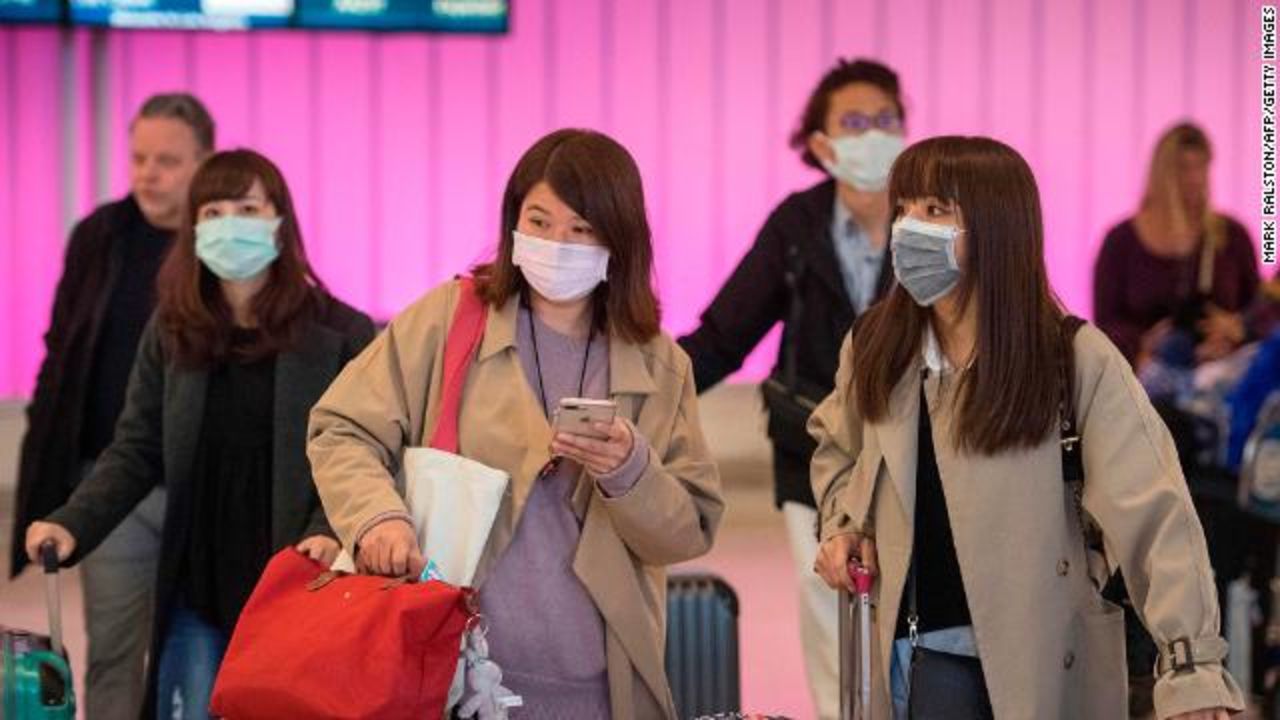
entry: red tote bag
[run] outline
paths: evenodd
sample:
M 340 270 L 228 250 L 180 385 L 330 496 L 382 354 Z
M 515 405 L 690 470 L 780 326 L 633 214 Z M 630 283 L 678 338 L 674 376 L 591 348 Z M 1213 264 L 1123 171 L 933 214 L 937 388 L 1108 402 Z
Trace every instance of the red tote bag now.
M 215 716 L 236 720 L 269 719 L 375 718 L 424 720 L 443 717 L 447 695 L 455 672 L 461 638 L 472 615 L 469 606 L 470 591 L 439 582 L 413 583 L 375 576 L 336 574 L 290 547 L 273 557 L 243 610 L 217 677 L 210 710 Z
M 427 720 L 442 717 L 459 656 L 460 641 L 475 605 L 473 591 L 438 582 L 411 583 L 375 576 L 335 574 L 289 547 L 271 559 L 241 614 L 219 671 L 211 702 L 212 714 L 232 720 L 362 718 Z M 488 310 L 475 293 L 472 278 L 460 278 L 462 292 L 445 345 L 445 366 L 440 419 L 431 446 L 457 452 L 457 419 L 465 377 L 482 337 Z

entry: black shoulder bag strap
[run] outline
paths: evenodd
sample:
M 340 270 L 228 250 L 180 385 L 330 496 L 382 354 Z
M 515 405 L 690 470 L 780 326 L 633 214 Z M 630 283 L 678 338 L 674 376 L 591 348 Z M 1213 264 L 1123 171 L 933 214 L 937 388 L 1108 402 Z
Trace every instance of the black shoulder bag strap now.
M 776 449 L 782 448 L 789 454 L 807 458 L 816 445 L 806 431 L 806 424 L 818 401 L 805 396 L 801 390 L 798 372 L 799 345 L 797 336 L 803 317 L 804 309 L 801 297 L 801 285 L 805 269 L 800 250 L 793 242 L 788 242 L 784 249 L 783 279 L 786 285 L 788 305 L 778 365 L 760 387 L 768 413 L 767 432 Z
M 794 242 L 788 242 L 785 251 L 784 281 L 788 292 L 788 312 L 783 341 L 782 358 L 782 381 L 788 393 L 798 397 L 797 378 L 797 354 L 798 350 L 795 335 L 798 331 L 804 312 L 801 288 L 805 267 L 800 250 Z
M 1084 534 L 1087 547 L 1094 547 L 1094 541 L 1099 540 L 1096 533 L 1091 531 L 1083 511 L 1082 496 L 1084 477 L 1080 436 L 1077 424 L 1077 411 L 1075 405 L 1074 386 L 1075 366 L 1074 337 L 1085 322 L 1079 317 L 1069 315 L 1063 318 L 1061 326 L 1062 350 L 1059 356 L 1060 387 L 1059 413 L 1061 436 L 1062 469 L 1064 481 L 1071 490 L 1080 525 Z

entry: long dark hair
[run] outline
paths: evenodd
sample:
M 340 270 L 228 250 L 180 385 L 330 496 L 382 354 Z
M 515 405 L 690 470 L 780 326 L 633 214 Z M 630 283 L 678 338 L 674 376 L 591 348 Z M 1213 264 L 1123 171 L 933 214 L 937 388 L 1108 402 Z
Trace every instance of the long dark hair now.
M 606 281 L 594 290 L 595 316 L 600 326 L 628 341 L 643 343 L 660 333 L 660 307 L 651 285 L 653 254 L 640 175 L 632 156 L 618 143 L 602 133 L 580 129 L 561 129 L 541 138 L 520 158 L 507 183 L 502 202 L 502 214 L 497 256 L 493 262 L 473 268 L 479 293 L 490 304 L 498 306 L 527 289 L 525 279 L 512 260 L 513 238 L 523 199 L 536 184 L 546 181 L 555 194 L 593 227 L 603 246 L 611 251 Z
M 977 302 L 977 334 L 974 364 L 963 375 L 959 389 L 955 444 L 959 450 L 987 454 L 1040 444 L 1057 422 L 1061 383 L 1059 368 L 1063 311 L 1050 286 L 1044 262 L 1042 213 L 1036 181 L 1026 161 L 1011 147 L 989 138 L 948 136 L 924 140 L 906 149 L 893 166 L 889 187 L 891 207 L 900 209 L 901 202 L 930 196 L 957 204 L 963 219 L 967 251 L 957 297 L 960 309 Z M 890 394 L 919 353 L 931 310 L 917 305 L 902 287 L 895 284 L 885 301 L 872 308 L 855 328 L 853 374 L 849 391 L 865 419 L 874 422 L 888 417 Z
M 182 367 L 205 368 L 232 355 L 233 316 L 216 276 L 196 257 L 194 228 L 199 208 L 208 202 L 244 198 L 256 179 L 260 182 L 282 221 L 275 235 L 280 248 L 278 257 L 270 266 L 266 285 L 252 298 L 252 312 L 258 324 L 258 337 L 251 346 L 235 349 L 238 356 L 253 360 L 287 349 L 296 343 L 302 327 L 328 295 L 306 258 L 291 196 L 281 172 L 270 160 L 253 150 L 240 149 L 215 153 L 195 173 L 190 186 L 185 220 L 157 279 L 157 314 L 161 333 L 169 352 Z

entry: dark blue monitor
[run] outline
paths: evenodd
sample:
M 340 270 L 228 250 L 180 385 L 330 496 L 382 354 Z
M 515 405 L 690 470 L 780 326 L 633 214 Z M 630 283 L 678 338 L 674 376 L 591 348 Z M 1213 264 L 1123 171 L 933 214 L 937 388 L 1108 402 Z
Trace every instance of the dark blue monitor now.
M 296 26 L 304 28 L 455 32 L 460 33 L 504 33 L 508 30 L 509 4 L 508 0 L 297 0 Z
M 112 27 L 141 28 L 237 30 L 258 27 L 283 27 L 289 25 L 293 16 L 295 0 L 69 0 L 71 23 Z
M 28 22 L 37 23 L 56 23 L 61 21 L 63 17 L 63 5 L 61 0 L 0 0 L 0 23 L 24 23 Z

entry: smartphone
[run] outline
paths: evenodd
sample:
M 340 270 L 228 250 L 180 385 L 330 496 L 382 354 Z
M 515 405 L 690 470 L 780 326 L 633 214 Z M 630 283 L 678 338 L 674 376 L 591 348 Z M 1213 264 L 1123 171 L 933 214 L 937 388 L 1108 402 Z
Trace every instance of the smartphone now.
M 553 420 L 553 430 L 557 432 L 565 432 L 604 440 L 609 435 L 596 429 L 593 425 L 600 423 L 611 425 L 616 415 L 617 407 L 615 401 L 583 398 L 562 398 Z

